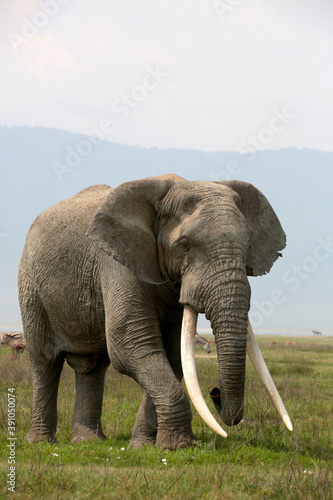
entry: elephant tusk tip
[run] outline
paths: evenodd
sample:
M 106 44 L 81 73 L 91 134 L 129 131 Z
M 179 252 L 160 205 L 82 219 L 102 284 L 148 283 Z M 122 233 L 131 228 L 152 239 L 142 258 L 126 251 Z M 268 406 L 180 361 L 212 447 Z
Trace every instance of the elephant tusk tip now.
M 293 431 L 293 426 L 289 416 L 284 414 L 282 419 L 285 425 L 289 431 Z
M 217 433 L 224 438 L 227 438 L 228 436 L 228 435 L 221 427 L 220 430 L 216 429 L 215 430 L 216 434 Z

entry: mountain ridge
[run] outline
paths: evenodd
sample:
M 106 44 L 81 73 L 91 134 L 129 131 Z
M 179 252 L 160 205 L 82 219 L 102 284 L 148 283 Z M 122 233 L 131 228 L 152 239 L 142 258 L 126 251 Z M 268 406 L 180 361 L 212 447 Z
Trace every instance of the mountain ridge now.
M 252 305 L 257 304 L 256 314 L 259 328 L 304 328 L 333 330 L 332 304 L 333 296 L 329 279 L 333 270 L 333 256 L 327 243 L 327 260 L 314 262 L 318 241 L 328 241 L 333 232 L 331 217 L 333 210 L 333 153 L 305 148 L 290 148 L 279 150 L 266 150 L 244 155 L 233 151 L 206 152 L 195 149 L 145 148 L 124 145 L 102 140 L 95 147 L 91 141 L 98 139 L 57 129 L 38 127 L 0 127 L 0 168 L 3 190 L 0 200 L 1 213 L 0 234 L 1 273 L 0 280 L 0 323 L 16 323 L 20 321 L 16 290 L 17 266 L 29 227 L 37 215 L 58 201 L 74 195 L 82 189 L 93 184 L 107 184 L 114 187 L 126 181 L 166 173 L 176 173 L 190 180 L 229 180 L 233 178 L 252 183 L 265 194 L 275 210 L 287 235 L 287 247 L 284 254 L 268 275 L 256 280 L 250 279 L 252 288 Z M 273 304 L 273 312 L 265 301 L 271 302 L 271 293 L 277 289 L 281 291 L 285 300 L 280 304 Z M 295 291 L 297 275 L 296 267 L 300 267 L 299 287 Z M 56 164 L 64 165 L 65 169 L 57 175 Z M 73 154 L 72 165 L 65 155 Z

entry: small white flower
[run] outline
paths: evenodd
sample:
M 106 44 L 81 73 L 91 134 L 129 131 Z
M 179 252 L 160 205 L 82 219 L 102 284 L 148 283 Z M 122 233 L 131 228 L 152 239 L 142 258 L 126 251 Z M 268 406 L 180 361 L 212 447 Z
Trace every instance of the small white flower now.
M 121 457 L 118 457 L 119 460 Z
M 109 450 L 112 450 L 112 447 L 110 447 Z
M 51 454 L 55 456 L 59 456 L 59 454 L 51 452 Z
M 166 459 L 162 459 L 162 462 L 166 462 L 167 460 Z
M 125 449 L 125 447 L 122 447 L 121 450 L 124 451 Z

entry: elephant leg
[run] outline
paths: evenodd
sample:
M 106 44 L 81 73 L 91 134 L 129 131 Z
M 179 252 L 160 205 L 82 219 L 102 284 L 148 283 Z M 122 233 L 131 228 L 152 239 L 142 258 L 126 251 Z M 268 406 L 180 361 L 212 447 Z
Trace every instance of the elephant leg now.
M 163 344 L 160 331 L 142 334 L 143 345 L 140 351 L 140 358 L 131 359 L 131 367 L 128 371 L 129 362 L 123 364 L 127 367 L 123 372 L 133 377 L 147 393 L 144 397 L 138 414 L 132 435 L 131 446 L 138 446 L 145 444 L 153 444 L 156 435 L 156 446 L 166 449 L 186 448 L 194 442 L 194 438 L 191 428 L 191 421 L 192 417 L 189 400 L 178 379 L 180 375 L 178 366 L 173 369 L 167 357 L 166 350 Z M 178 372 L 176 376 L 174 371 Z
M 139 412 L 132 437 L 132 446 L 138 446 L 147 442 L 147 433 L 148 435 L 148 444 L 151 444 L 155 432 L 153 404 L 155 408 L 157 420 L 156 445 L 161 448 L 172 450 L 179 448 L 186 448 L 194 443 L 195 439 L 191 429 L 191 421 L 192 417 L 189 400 L 180 383 L 175 376 L 173 371 L 166 357 L 164 352 L 159 354 L 155 353 L 149 356 L 145 359 L 141 359 L 141 365 L 140 369 L 131 375 L 141 386 L 148 393 L 149 397 L 145 397 Z M 139 428 L 142 422 L 144 422 L 143 427 Z
M 145 392 L 138 412 L 133 430 L 131 436 L 130 447 L 140 447 L 144 444 L 149 446 L 153 446 L 156 441 L 157 425 L 157 419 L 156 410 L 153 402 L 149 394 Z
M 19 292 L 21 309 L 27 350 L 32 370 L 33 391 L 32 424 L 26 438 L 28 442 L 37 442 L 46 440 L 51 442 L 55 441 L 57 422 L 57 396 L 60 377 L 63 366 L 64 359 L 57 349 L 54 342 L 54 333 L 47 314 L 32 281 L 25 277 L 20 283 Z
M 137 415 L 135 424 L 132 432 L 130 446 L 139 447 L 145 444 L 151 446 L 155 444 L 157 431 L 157 418 L 155 406 L 150 396 L 145 392 Z M 166 354 L 171 367 L 177 379 L 180 381 L 182 380 L 182 373 L 180 347 L 181 323 L 182 319 L 180 315 L 178 323 L 165 326 L 162 330 L 162 338 Z
M 182 405 L 184 414 L 184 423 L 181 427 L 178 423 L 178 417 L 177 412 L 173 413 L 170 420 L 171 426 L 171 434 L 170 432 L 169 425 L 165 425 L 164 418 L 159 418 L 158 425 L 158 430 L 156 440 L 156 445 L 163 448 L 173 449 L 176 448 L 185 448 L 195 443 L 195 436 L 193 435 L 191 426 L 192 414 L 188 397 L 182 388 L 181 383 L 183 376 L 181 361 L 181 333 L 182 311 L 178 313 L 178 322 L 176 313 L 174 313 L 174 321 L 162 327 L 162 338 L 165 351 L 169 364 L 174 374 L 176 387 L 180 388 Z
M 98 438 L 104 440 L 106 439 L 101 426 L 101 416 L 104 387 L 105 373 L 110 363 L 108 356 L 104 355 L 98 358 L 75 356 L 71 355 L 70 357 L 66 355 L 67 361 L 75 369 L 76 387 L 75 404 L 72 425 L 71 441 L 74 442 Z
M 156 411 L 157 421 L 156 446 L 166 449 L 188 448 L 194 441 L 194 436 L 191 429 L 191 425 L 192 415 L 188 398 L 176 377 L 163 351 L 160 355 L 156 354 L 147 358 L 147 363 L 150 367 L 149 372 L 138 374 L 138 382 L 149 394 L 154 404 Z
M 32 365 L 33 387 L 33 397 L 32 424 L 31 428 L 26 437 L 28 442 L 37 442 L 46 440 L 51 442 L 55 441 L 57 422 L 57 397 L 59 381 L 63 365 L 63 360 L 60 356 L 54 361 L 47 362 L 41 357 L 37 361 L 35 355 Z

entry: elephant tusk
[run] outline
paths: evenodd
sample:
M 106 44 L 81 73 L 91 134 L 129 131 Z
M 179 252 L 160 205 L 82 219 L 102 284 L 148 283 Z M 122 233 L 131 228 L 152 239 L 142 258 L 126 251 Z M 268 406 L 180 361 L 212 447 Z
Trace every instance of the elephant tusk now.
M 195 336 L 196 330 L 197 314 L 190 305 L 185 305 L 184 308 L 181 337 L 181 356 L 184 379 L 187 390 L 194 405 L 199 414 L 209 427 L 224 438 L 228 436 L 226 432 L 219 425 L 211 413 L 203 397 L 199 384 L 196 371 L 194 351 L 195 345 Z
M 291 431 L 293 431 L 293 427 L 290 418 L 274 383 L 263 358 L 253 332 L 250 322 L 248 322 L 247 343 L 247 352 L 252 363 L 269 396 L 273 404 L 285 425 Z

